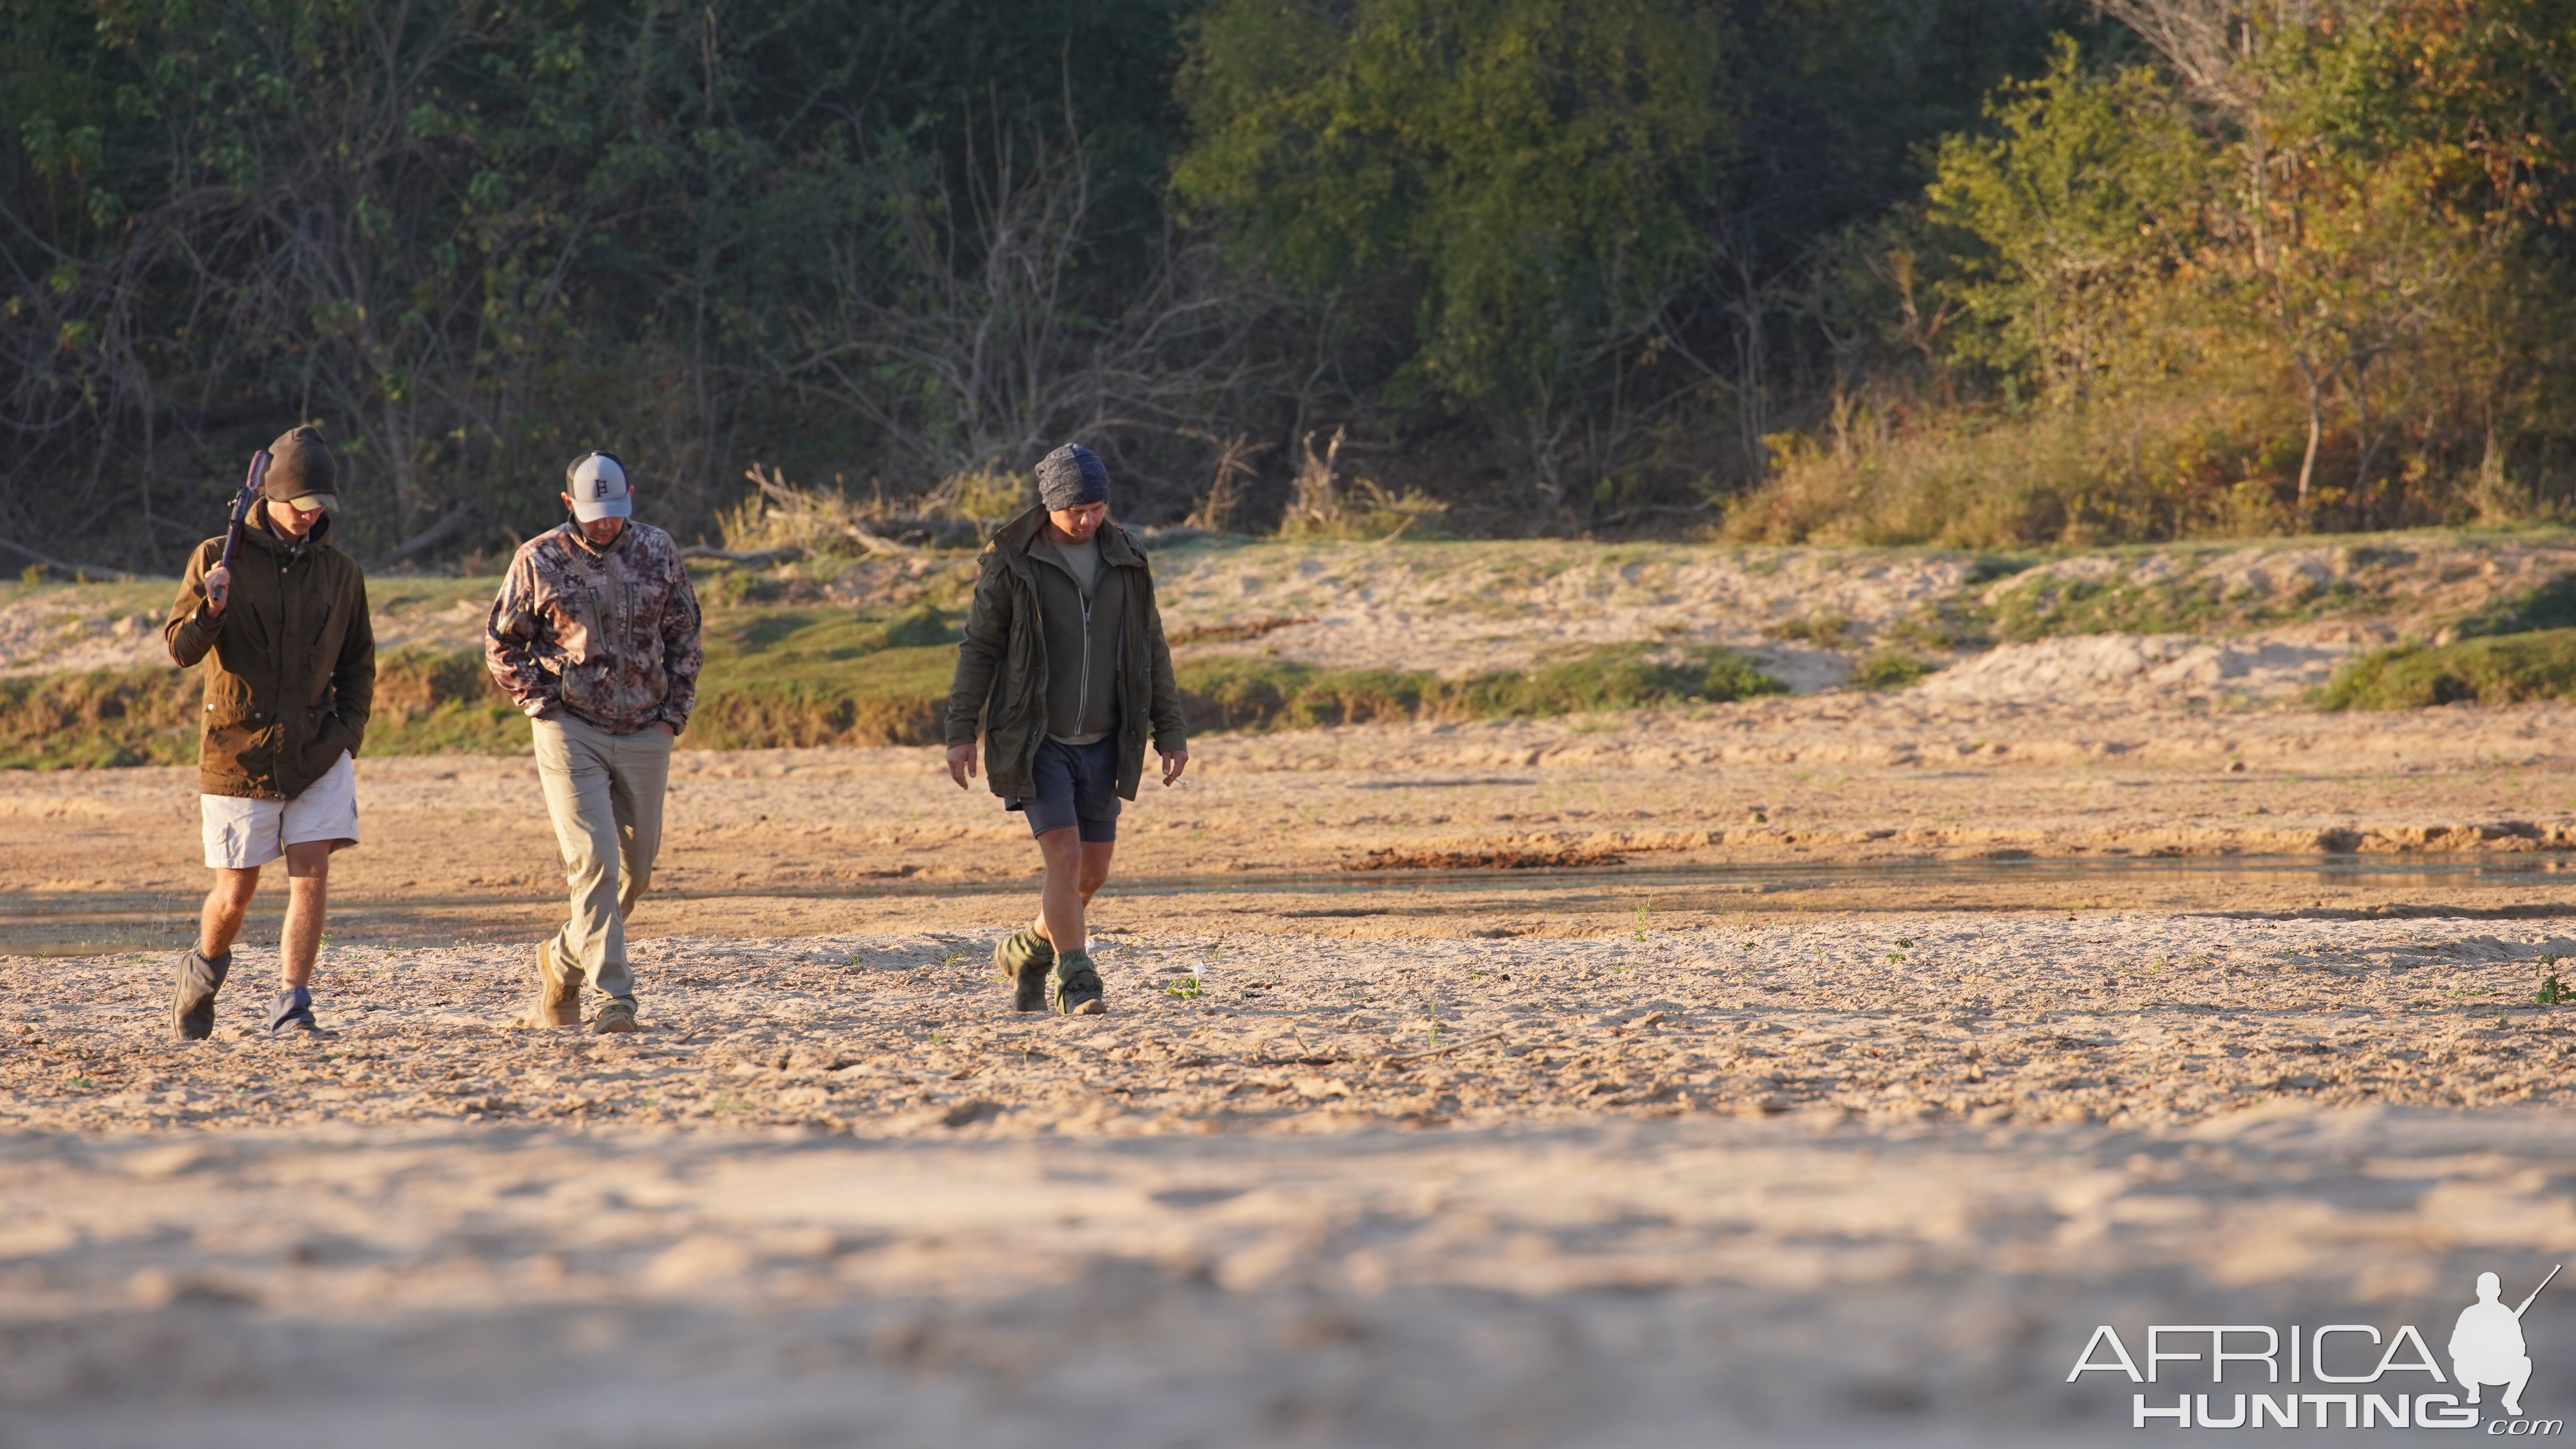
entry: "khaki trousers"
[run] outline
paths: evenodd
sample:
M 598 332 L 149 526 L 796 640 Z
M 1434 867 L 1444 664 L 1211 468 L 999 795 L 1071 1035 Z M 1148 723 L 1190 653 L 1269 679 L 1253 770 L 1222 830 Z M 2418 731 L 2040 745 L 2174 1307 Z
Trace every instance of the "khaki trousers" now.
M 553 942 L 562 966 L 581 969 L 599 996 L 633 998 L 634 980 L 625 955 L 625 920 L 647 890 L 660 841 L 672 737 L 653 727 L 632 735 L 611 735 L 568 715 L 534 721 L 534 756 L 571 891 L 569 919 Z

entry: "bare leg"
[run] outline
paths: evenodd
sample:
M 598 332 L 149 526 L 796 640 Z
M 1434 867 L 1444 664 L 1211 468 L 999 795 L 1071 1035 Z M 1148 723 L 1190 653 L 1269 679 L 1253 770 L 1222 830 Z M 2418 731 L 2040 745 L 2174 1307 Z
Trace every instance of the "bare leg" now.
M 285 859 L 289 878 L 289 901 L 281 941 L 281 982 L 288 988 L 309 986 L 314 969 L 325 921 L 330 842 L 316 841 L 288 846 Z
M 1079 842 L 1077 827 L 1066 827 L 1037 837 L 1047 871 L 1040 912 L 1033 926 L 1038 934 L 1060 949 L 1088 949 L 1086 907 L 1108 879 L 1116 842 Z M 1073 942 L 1071 948 L 1060 947 L 1059 942 Z
M 236 940 L 242 928 L 247 908 L 255 893 L 261 871 L 258 867 L 243 869 L 217 868 L 215 881 L 203 905 L 197 949 L 199 955 L 211 959 L 222 957 Z

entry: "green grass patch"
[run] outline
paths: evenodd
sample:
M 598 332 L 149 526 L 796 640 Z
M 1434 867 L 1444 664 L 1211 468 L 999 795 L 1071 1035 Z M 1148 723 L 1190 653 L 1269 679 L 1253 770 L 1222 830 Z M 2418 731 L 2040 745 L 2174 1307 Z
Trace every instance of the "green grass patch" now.
M 2529 591 L 2495 598 L 2452 627 L 2453 638 L 2469 638 L 2576 628 L 2576 574 L 2563 575 Z
M 941 716 L 953 676 L 960 618 L 929 605 L 878 614 L 824 606 L 709 614 L 704 637 L 708 659 L 687 742 L 694 747 L 723 749 L 789 746 L 927 744 L 942 738 Z
M 1176 669 L 1193 730 L 1289 728 L 1388 721 L 1530 717 L 1702 702 L 1724 702 L 1784 692 L 1786 687 L 1731 650 L 1702 646 L 1675 649 L 1634 643 L 1605 647 L 1525 673 L 1499 672 L 1453 681 L 1422 671 L 1334 670 L 1275 658 L 1218 658 L 1182 662 Z
M 2497 704 L 2531 700 L 2576 698 L 2576 628 L 2561 628 L 2467 639 L 2445 646 L 2400 648 L 2374 652 L 2342 668 L 2320 693 L 2319 704 L 2326 709 L 2408 709 L 2464 702 Z
M 1934 666 L 1915 655 L 1899 649 L 1882 648 L 1870 653 L 1857 663 L 1850 681 L 1860 688 L 1871 690 L 1895 690 L 1909 687 L 1934 672 Z
M 2139 584 L 2123 580 L 2107 581 L 2046 576 L 2002 593 L 1991 607 L 1992 631 L 2002 639 L 2019 643 L 2056 636 L 2112 632 L 2167 633 L 2199 631 L 2231 619 L 2216 581 L 2171 579 Z
M 2193 572 L 2220 551 L 2194 546 L 2113 550 L 2110 555 L 2123 571 L 2108 577 L 2072 578 L 2051 571 L 2007 585 L 1974 611 L 1997 638 L 2012 642 L 2105 632 L 2206 633 L 2387 612 L 2393 608 L 2402 570 L 2415 556 L 2392 540 L 2342 543 L 2336 550 L 2338 576 L 2320 582 L 2298 581 L 2277 593 L 2254 596 L 2227 593 L 2228 581 Z M 2139 581 L 2124 572 L 2154 558 L 2187 571 Z M 2576 624 L 2576 588 L 2570 588 L 2566 623 Z

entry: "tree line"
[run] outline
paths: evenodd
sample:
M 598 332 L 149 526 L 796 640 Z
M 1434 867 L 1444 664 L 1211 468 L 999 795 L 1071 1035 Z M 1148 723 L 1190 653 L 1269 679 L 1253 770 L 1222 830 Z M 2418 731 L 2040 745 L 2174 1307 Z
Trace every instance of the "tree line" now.
M 248 451 L 297 418 L 321 425 L 347 460 L 349 541 L 371 562 L 478 562 L 549 521 L 562 460 L 593 446 L 627 457 L 652 510 L 688 536 L 720 528 L 753 466 L 878 517 L 990 517 L 1016 504 L 1037 455 L 1079 437 L 1112 459 L 1129 519 L 1200 526 L 2022 543 L 2348 527 L 2549 513 L 2567 500 L 2568 0 L 923 0 L 22 0 L 0 15 L 0 536 L 19 557 L 162 569 L 207 532 Z

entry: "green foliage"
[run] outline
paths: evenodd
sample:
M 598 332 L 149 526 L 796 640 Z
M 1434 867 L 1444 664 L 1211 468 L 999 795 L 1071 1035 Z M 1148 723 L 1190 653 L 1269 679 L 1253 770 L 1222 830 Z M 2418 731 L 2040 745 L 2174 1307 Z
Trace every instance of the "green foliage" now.
M 2328 709 L 2403 709 L 2462 703 L 2500 704 L 2534 700 L 2576 698 L 2576 627 L 2470 639 L 2441 647 L 2404 647 L 2371 653 L 2339 670 L 2320 694 L 2319 704 Z
M 1863 689 L 1876 691 L 1908 688 L 1933 672 L 1935 667 L 1914 655 L 1899 649 L 1881 648 L 1865 656 L 1854 668 L 1850 682 Z
M 1165 995 L 1184 1000 L 1197 1000 L 1203 995 L 1202 982 L 1194 975 L 1183 975 L 1167 981 L 1162 989 Z
M 1174 183 L 1193 204 L 1225 217 L 1246 249 L 1311 288 L 1335 289 L 1354 273 L 1389 269 L 1421 277 L 1409 385 L 1488 411 L 1535 444 L 1538 490 L 1552 506 L 1617 462 L 1596 457 L 1581 480 L 1561 476 L 1555 445 L 1567 419 L 1607 404 L 1673 287 L 1702 253 L 1687 207 L 1731 127 L 1722 103 L 1720 30 L 1714 12 L 1675 0 L 1369 0 L 1347 7 L 1311 0 L 1221 0 L 1199 19 L 1179 94 L 1194 122 L 1194 141 L 1175 163 Z
M 1957 271 L 1939 290 L 1960 309 L 1961 325 L 1951 338 L 1952 354 L 2037 383 L 2054 400 L 2071 400 L 2093 389 L 2105 374 L 2143 370 L 2119 357 L 2140 342 L 2141 310 L 2155 307 L 2162 280 L 2191 253 L 2211 157 L 2172 88 L 2143 66 L 2097 76 L 2087 70 L 2072 41 L 2062 38 L 2042 78 L 2005 86 L 1989 107 L 1999 135 L 1956 135 L 1944 141 L 1928 196 L 1931 221 L 1973 239 L 1952 259 Z
M 2576 988 L 2571 988 L 2555 970 L 2548 970 L 2544 975 L 2536 995 L 2536 1004 L 2543 1007 L 2552 1007 L 2564 1004 L 2576 1003 Z M 2562 957 L 2552 956 L 2544 959 L 2544 967 L 2554 966 Z
M 257 0 L 26 0 L 0 25 L 0 396 L 18 467 L 67 482 L 27 498 L 39 532 L 106 544 L 165 564 L 177 542 L 151 533 L 153 513 L 216 517 L 217 485 L 288 420 L 317 417 L 351 466 L 343 539 L 379 551 L 468 502 L 476 508 L 454 548 L 491 547 L 552 517 L 551 478 L 571 455 L 606 442 L 628 449 L 656 518 L 702 527 L 747 463 L 730 438 L 786 437 L 790 456 L 919 464 L 855 415 L 816 411 L 791 394 L 825 320 L 847 321 L 851 293 L 920 288 L 901 218 L 993 174 L 993 139 L 1074 136 L 1103 173 L 1073 226 L 1118 290 L 1136 239 L 1159 237 L 1159 178 L 1175 125 L 1167 84 L 1181 0 L 743 1 L 642 9 L 584 0 L 418 7 L 356 0 L 296 6 Z M 1055 279 L 1063 302 L 1082 310 L 1102 289 L 1091 273 Z
M 985 519 L 1025 492 L 1029 462 L 1068 436 L 1108 449 L 1131 521 L 1268 526 L 1308 435 L 1345 427 L 1377 493 L 1285 524 L 1334 536 L 1724 529 L 1738 539 L 2015 547 L 2518 519 L 2576 510 L 2576 246 L 2576 0 L 2414 0 L 2280 9 L 2215 56 L 2164 56 L 2090 7 L 1986 0 L 990 0 L 729 0 L 637 10 L 593 0 L 402 6 L 383 0 L 21 0 L 0 14 L 0 412 L 9 539 L 82 563 L 162 567 L 215 526 L 226 479 L 287 421 L 317 418 L 350 465 L 343 540 L 373 562 L 444 524 L 411 558 L 492 556 L 550 519 L 561 461 L 600 443 L 629 450 L 652 517 L 688 535 L 770 518 L 734 510 L 746 466 L 785 467 L 856 516 Z M 732 603 L 764 603 L 760 579 L 728 575 Z
M 2206 578 L 2170 577 L 2139 582 L 2122 577 L 2095 579 L 2048 575 L 1998 594 L 1989 612 L 1997 638 L 2018 642 L 2067 635 L 2112 632 L 2168 633 L 2197 631 L 2234 617 L 2237 611 L 2222 603 L 2220 583 Z M 2348 592 L 2351 586 L 2338 581 L 2338 586 Z
M 2576 628 L 2576 574 L 2558 576 L 2535 589 L 2491 600 L 2452 627 L 2451 632 L 2455 639 Z
M 1807 617 L 1774 621 L 1763 628 L 1765 636 L 1776 640 L 1808 642 L 1824 648 L 1836 648 L 1841 646 L 1850 627 L 1848 616 L 1829 611 Z
M 1673 649 L 1623 644 L 1547 664 L 1530 673 L 1494 673 L 1452 681 L 1424 672 L 1332 670 L 1274 658 L 1221 658 L 1184 661 L 1176 669 L 1194 729 L 1289 728 L 1388 721 L 1530 717 L 1698 702 L 1725 702 L 1785 691 L 1785 687 L 1730 650 L 1701 646 Z
M 1920 220 L 1898 217 L 1857 242 L 1843 275 L 1872 308 L 1885 351 L 1824 427 L 1775 442 L 1776 479 L 1730 513 L 1729 532 L 1743 538 L 1970 544 L 2087 543 L 2530 516 L 2576 494 L 2576 405 L 2554 360 L 2570 316 L 2565 230 L 2576 215 L 2576 104 L 2556 81 L 2576 51 L 2576 6 L 2480 0 L 2408 0 L 2357 24 L 2279 22 L 2247 28 L 2236 51 L 2163 68 L 2111 66 L 2067 43 L 2038 78 L 1996 92 L 1989 131 L 1945 139 Z

